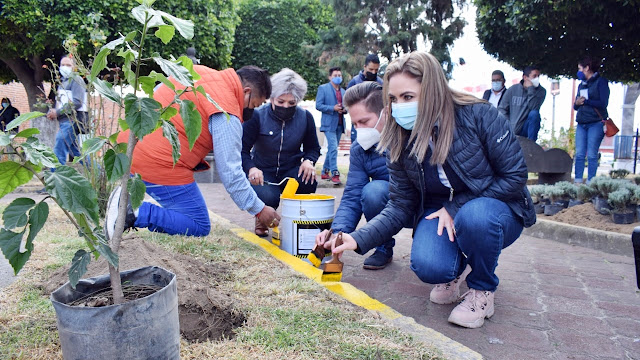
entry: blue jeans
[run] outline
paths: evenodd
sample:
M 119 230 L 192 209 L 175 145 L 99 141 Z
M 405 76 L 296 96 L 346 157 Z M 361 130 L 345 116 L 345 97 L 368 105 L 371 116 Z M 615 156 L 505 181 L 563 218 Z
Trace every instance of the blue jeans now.
M 385 207 L 389 199 L 389 182 L 382 180 L 373 180 L 363 187 L 361 198 L 361 207 L 366 220 L 369 221 L 379 214 Z M 376 248 L 376 250 L 389 256 L 393 256 L 393 248 L 395 245 L 395 239 L 391 238 L 390 240 Z
M 454 219 L 454 224 L 457 234 L 454 242 L 450 242 L 445 228 L 441 236 L 437 236 L 438 219 L 428 220 L 423 218 L 438 209 L 427 209 L 415 230 L 411 254 L 411 268 L 422 281 L 432 284 L 449 283 L 462 273 L 467 264 L 471 265 L 472 271 L 467 277 L 468 288 L 485 291 L 495 291 L 499 282 L 495 272 L 501 250 L 512 244 L 521 234 L 523 227 L 521 222 L 504 202 L 491 198 L 476 198 L 463 205 L 459 210 Z
M 540 129 L 541 118 L 540 114 L 538 110 L 531 110 L 528 115 L 522 128 L 519 134 L 517 135 L 526 137 L 533 141 L 536 141 L 538 137 L 538 133 Z
M 266 181 L 277 183 L 286 177 L 294 178 L 298 181 L 299 186 L 296 192 L 298 194 L 306 194 L 315 193 L 317 186 L 317 181 L 315 181 L 305 184 L 298 175 L 299 167 L 295 167 L 285 172 L 281 172 L 277 177 L 274 171 L 266 171 L 262 168 L 265 182 Z M 252 185 L 252 187 L 260 199 L 267 205 L 277 209 L 280 202 L 280 196 L 287 183 L 286 181 L 280 186 L 266 184 L 262 185 Z
M 325 134 L 327 141 L 328 148 L 323 167 L 323 170 L 329 170 L 332 174 L 334 171 L 338 171 L 337 162 L 337 157 L 339 141 L 344 130 L 344 126 L 338 126 L 335 132 L 330 131 L 326 131 Z
M 588 169 L 587 180 L 589 181 L 596 176 L 598 165 L 598 156 L 599 148 L 604 136 L 603 126 L 602 122 L 598 121 L 597 122 L 585 124 L 577 124 L 575 136 L 575 178 L 576 182 L 582 182 L 585 163 L 585 155 L 588 162 Z
M 162 206 L 158 206 L 145 201 L 141 206 L 135 223 L 135 227 L 147 228 L 151 231 L 165 233 L 192 236 L 205 236 L 209 234 L 211 227 L 207 206 L 196 182 L 184 185 L 161 185 L 145 182 L 146 192 Z
M 53 150 L 61 165 L 65 165 L 67 161 L 70 152 L 75 158 L 81 155 L 78 147 L 77 136 L 75 132 L 73 123 L 68 119 L 59 122 L 59 129 L 56 135 L 55 144 Z

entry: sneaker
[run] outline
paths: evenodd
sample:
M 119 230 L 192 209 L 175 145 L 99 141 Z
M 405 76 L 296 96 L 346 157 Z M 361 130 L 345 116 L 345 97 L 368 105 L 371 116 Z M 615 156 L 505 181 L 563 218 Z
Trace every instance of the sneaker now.
M 335 185 L 339 185 L 341 184 L 340 177 L 340 173 L 338 171 L 334 171 L 333 174 L 333 176 L 331 178 L 332 183 Z
M 460 296 L 460 285 L 464 280 L 465 282 L 467 275 L 471 272 L 471 268 L 468 264 L 465 269 L 461 275 L 451 282 L 442 284 L 437 284 L 432 290 L 430 294 L 430 301 L 437 304 L 450 304 L 455 302 L 459 300 Z
M 120 195 L 122 190 L 121 186 L 117 186 L 110 195 L 107 206 L 105 220 L 105 233 L 107 240 L 110 240 L 114 233 L 115 229 L 115 225 L 117 221 L 118 217 L 118 212 Z M 124 231 L 134 228 L 134 225 L 137 218 L 129 201 L 127 208 L 127 214 L 126 214 Z
M 255 219 L 255 223 L 254 232 L 257 236 L 264 237 L 268 236 L 269 232 L 269 229 L 259 221 L 258 217 L 256 215 Z
M 385 268 L 388 264 L 392 262 L 393 256 L 377 250 L 373 254 L 364 261 L 363 268 L 370 270 L 377 270 Z
M 325 169 L 322 171 L 321 178 L 323 180 L 329 180 L 331 179 L 330 172 L 329 170 Z
M 463 295 L 463 301 L 455 307 L 449 316 L 448 321 L 463 327 L 470 328 L 480 328 L 484 323 L 484 319 L 493 316 L 494 312 L 494 292 L 471 289 Z

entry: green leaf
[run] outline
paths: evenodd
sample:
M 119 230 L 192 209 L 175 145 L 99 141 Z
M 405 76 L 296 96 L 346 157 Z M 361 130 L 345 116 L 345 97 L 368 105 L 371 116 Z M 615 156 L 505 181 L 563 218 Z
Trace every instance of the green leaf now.
M 0 146 L 6 146 L 11 144 L 12 137 L 8 134 L 3 132 L 1 133 L 0 134 Z
M 108 242 L 104 235 L 104 231 L 100 228 L 95 228 L 93 234 L 97 240 L 96 249 L 100 255 L 104 256 L 110 264 L 114 266 L 114 267 L 118 267 L 119 263 L 119 258 L 117 254 L 112 251 L 108 244 Z
M 0 198 L 14 191 L 19 186 L 29 182 L 33 178 L 34 174 L 30 171 L 19 164 L 11 161 L 6 161 L 4 162 L 0 162 Z
M 129 129 L 129 125 L 127 124 L 125 119 L 119 118 L 118 121 L 118 123 L 122 131 L 125 131 Z M 112 143 L 114 143 L 113 140 Z
M 176 107 L 171 106 L 171 107 L 166 108 L 162 114 L 161 113 L 161 118 L 165 120 L 169 120 L 174 117 L 178 113 L 178 109 L 174 108 Z
M 120 104 L 121 99 L 119 94 L 114 91 L 111 84 L 103 80 L 97 78 L 92 80 L 93 85 L 94 84 L 95 88 L 99 93 L 115 103 Z
M 172 23 L 182 36 L 186 39 L 192 39 L 194 35 L 194 25 L 193 21 L 181 19 L 173 16 L 165 12 L 161 11 L 156 11 L 156 13 L 160 15 Z
M 172 77 L 181 84 L 186 87 L 193 86 L 193 81 L 188 70 L 184 67 L 171 61 L 164 59 L 160 57 L 153 57 L 153 60 L 160 66 L 162 70 L 167 76 Z
M 181 64 L 183 66 L 188 69 L 191 75 L 193 80 L 196 81 L 201 79 L 201 76 L 194 70 L 193 65 L 193 61 L 188 57 L 183 55 L 178 58 L 178 60 Z
M 165 24 L 162 19 L 158 11 L 154 10 L 149 7 L 145 5 L 141 5 L 131 10 L 132 15 L 142 24 L 145 24 L 148 15 L 149 21 L 146 25 L 150 28 L 159 26 Z
M 127 42 L 126 38 L 121 36 L 121 37 L 108 43 L 101 48 L 101 51 L 106 48 L 106 49 L 113 50 L 119 45 L 123 44 L 126 40 Z M 132 32 L 135 33 L 135 31 Z
M 155 81 L 159 81 L 173 90 L 175 90 L 175 86 L 164 74 L 155 72 L 156 71 L 151 71 L 150 75 L 148 76 L 153 77 L 157 80 Z
M 23 130 L 16 134 L 15 137 L 28 138 L 34 135 L 39 134 L 40 134 L 40 130 L 36 128 L 30 128 Z
M 10 122 L 6 125 L 5 130 L 5 131 L 9 131 L 15 128 L 16 128 L 24 122 L 38 117 L 44 116 L 46 114 L 39 112 L 30 112 L 21 115 Z
M 147 76 L 139 76 L 138 80 L 141 86 L 141 88 L 145 93 L 151 97 L 152 97 L 154 92 L 154 88 L 156 84 L 154 78 Z
M 146 186 L 142 180 L 139 174 L 137 174 L 128 180 L 127 190 L 130 194 L 130 198 L 131 204 L 134 210 L 140 207 L 144 199 L 146 190 Z
M 98 151 L 102 150 L 103 147 L 107 140 L 105 137 L 94 137 L 96 138 L 91 138 L 87 140 L 83 141 L 82 148 L 83 152 L 85 156 L 92 154 Z
M 192 101 L 188 100 L 179 100 L 180 110 L 180 114 L 182 118 L 183 122 L 185 126 L 186 135 L 189 142 L 189 150 L 193 149 L 194 144 L 200 135 L 202 130 L 202 119 L 200 114 L 195 105 Z
M 70 284 L 74 290 L 79 281 L 86 272 L 87 271 L 87 267 L 91 260 L 91 254 L 82 249 L 76 252 L 71 262 L 71 266 L 68 272 Z
M 45 187 L 48 193 L 56 199 L 59 206 L 71 212 L 83 214 L 92 220 L 95 224 L 99 224 L 99 215 L 97 194 L 89 181 L 76 170 L 68 166 L 64 165 L 57 168 L 55 172 L 45 172 Z
M 129 158 L 124 154 L 120 153 L 116 153 L 113 149 L 109 149 L 105 154 L 104 159 L 104 165 L 108 180 L 114 182 L 118 179 L 122 177 L 129 169 Z
M 0 247 L 5 257 L 9 262 L 14 270 L 14 274 L 17 275 L 29 258 L 33 249 L 33 243 L 30 247 L 25 245 L 25 249 L 21 249 L 22 239 L 24 232 L 16 233 L 2 228 L 0 231 Z
M 29 223 L 29 232 L 27 238 L 27 247 L 33 241 L 38 233 L 42 228 L 46 222 L 48 217 L 49 211 L 49 206 L 45 201 L 41 201 L 30 211 L 28 225 Z
M 180 154 L 180 144 L 178 132 L 173 124 L 169 121 L 162 120 L 162 127 L 163 135 L 170 143 L 172 147 L 172 158 L 174 165 L 179 160 Z
M 29 198 L 17 198 L 8 205 L 3 213 L 2 217 L 4 222 L 4 228 L 9 229 L 13 229 L 18 227 L 22 227 L 26 226 L 28 221 L 28 217 L 27 212 L 35 206 L 35 201 Z
M 134 133 L 138 139 L 142 140 L 144 136 L 152 132 L 160 118 L 160 114 L 159 110 L 162 108 L 159 102 L 158 102 L 152 98 L 139 98 L 132 94 L 128 94 L 125 98 L 125 119 L 129 127 Z
M 155 36 L 159 38 L 165 45 L 169 43 L 175 34 L 175 27 L 170 25 L 160 25 L 158 30 L 155 32 Z
M 53 168 L 59 165 L 59 162 L 56 156 L 51 149 L 47 146 L 43 144 L 35 137 L 32 137 L 27 139 L 22 145 L 22 148 L 27 159 L 36 165 L 41 166 Z
M 96 79 L 100 72 L 106 67 L 107 63 L 107 56 L 111 53 L 111 49 L 106 46 L 112 43 L 109 43 L 101 48 L 101 49 L 94 59 L 91 69 L 90 79 Z
M 133 41 L 135 38 L 138 32 L 138 31 L 135 30 L 130 32 L 125 36 L 125 41 L 128 42 Z
M 227 116 L 228 119 L 229 117 L 229 116 L 227 112 L 207 93 L 202 85 L 199 85 L 195 90 L 205 96 L 209 102 L 213 104 L 216 108 L 224 112 Z

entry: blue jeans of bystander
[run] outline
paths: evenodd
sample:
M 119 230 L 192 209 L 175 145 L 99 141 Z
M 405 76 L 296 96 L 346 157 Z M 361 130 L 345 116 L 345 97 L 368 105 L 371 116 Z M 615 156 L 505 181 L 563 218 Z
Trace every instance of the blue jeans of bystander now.
M 540 114 L 538 110 L 531 110 L 528 115 L 522 128 L 519 134 L 517 135 L 526 137 L 533 141 L 537 141 L 538 133 L 540 129 L 541 118 Z
M 600 145 L 604 137 L 603 124 L 598 120 L 597 122 L 585 124 L 577 124 L 575 136 L 575 178 L 576 182 L 582 182 L 585 163 L 585 155 L 588 162 L 588 169 L 587 180 L 589 181 L 596 176 L 598 165 L 598 154 Z
M 327 152 L 324 163 L 323 170 L 329 170 L 332 174 L 334 171 L 338 171 L 337 162 L 338 145 L 343 132 L 344 128 L 343 126 L 338 126 L 335 132 L 330 131 L 326 131 L 325 134 L 327 141 Z
M 80 152 L 78 148 L 77 136 L 74 130 L 73 123 L 67 119 L 59 122 L 59 129 L 56 135 L 55 143 L 53 151 L 61 165 L 65 165 L 68 159 L 68 156 L 70 152 L 75 157 L 80 156 Z

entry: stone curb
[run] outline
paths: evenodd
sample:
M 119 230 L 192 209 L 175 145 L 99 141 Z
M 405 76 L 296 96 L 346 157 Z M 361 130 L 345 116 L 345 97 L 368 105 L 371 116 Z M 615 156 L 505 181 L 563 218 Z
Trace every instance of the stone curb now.
M 557 241 L 565 244 L 581 246 L 605 252 L 611 254 L 629 256 L 633 256 L 633 249 L 631 241 L 631 234 L 628 235 L 583 227 L 538 218 L 537 223 L 529 228 L 524 229 L 522 234 L 538 238 Z

